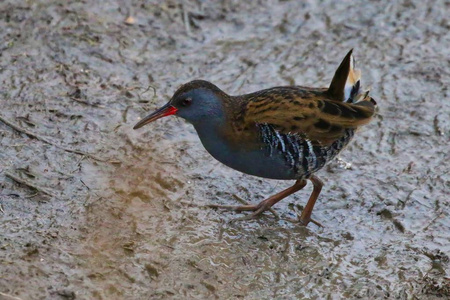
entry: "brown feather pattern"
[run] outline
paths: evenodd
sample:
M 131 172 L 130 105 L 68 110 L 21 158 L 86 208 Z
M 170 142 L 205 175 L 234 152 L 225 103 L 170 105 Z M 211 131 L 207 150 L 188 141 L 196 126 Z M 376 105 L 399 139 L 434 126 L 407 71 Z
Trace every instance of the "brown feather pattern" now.
M 256 124 L 270 124 L 279 132 L 285 134 L 297 134 L 319 145 L 329 145 L 344 135 L 346 129 L 354 129 L 369 122 L 374 112 L 374 105 L 369 101 L 370 97 L 356 103 L 347 103 L 330 99 L 325 89 L 305 89 L 298 87 L 278 87 L 242 96 L 238 102 L 246 101 L 238 115 L 239 122 L 234 121 L 235 127 L 235 134 L 244 134 L 246 130 L 252 130 Z

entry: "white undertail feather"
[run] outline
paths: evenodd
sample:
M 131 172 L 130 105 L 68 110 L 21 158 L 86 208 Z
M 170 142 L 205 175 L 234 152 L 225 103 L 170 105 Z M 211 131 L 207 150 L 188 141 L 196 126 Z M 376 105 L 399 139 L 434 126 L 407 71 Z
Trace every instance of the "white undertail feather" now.
M 358 98 L 361 89 L 360 85 L 361 75 L 361 71 L 354 68 L 355 66 L 355 60 L 353 56 L 354 55 L 351 55 L 350 62 L 350 68 L 344 90 L 344 102 L 355 102 L 356 98 Z

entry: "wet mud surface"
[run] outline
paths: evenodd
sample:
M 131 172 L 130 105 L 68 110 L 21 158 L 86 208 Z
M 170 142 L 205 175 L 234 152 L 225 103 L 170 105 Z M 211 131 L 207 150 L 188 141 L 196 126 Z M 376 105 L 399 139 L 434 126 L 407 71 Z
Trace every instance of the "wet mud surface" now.
M 0 12 L 0 299 L 290 299 L 294 298 L 315 299 L 445 299 L 450 297 L 450 199 L 450 100 L 450 40 L 449 5 L 447 1 L 348 2 L 284 1 L 163 2 L 131 1 L 1 1 Z M 201 207 L 207 203 L 239 204 L 239 198 L 254 203 L 288 186 L 293 182 L 265 180 L 235 172 L 214 160 L 203 148 L 192 127 L 180 119 L 166 118 L 135 132 L 132 127 L 145 113 L 163 105 L 180 84 L 196 78 L 208 79 L 232 95 L 278 85 L 327 86 L 338 63 L 349 49 L 354 47 L 357 64 L 381 109 L 372 123 L 362 129 L 342 156 L 317 174 L 326 183 L 312 217 L 324 225 L 324 229 L 311 224 L 306 228 L 284 221 L 305 206 L 311 185 L 274 207 L 282 217 L 279 221 L 269 213 L 254 221 L 227 223 L 242 214 L 218 211 Z

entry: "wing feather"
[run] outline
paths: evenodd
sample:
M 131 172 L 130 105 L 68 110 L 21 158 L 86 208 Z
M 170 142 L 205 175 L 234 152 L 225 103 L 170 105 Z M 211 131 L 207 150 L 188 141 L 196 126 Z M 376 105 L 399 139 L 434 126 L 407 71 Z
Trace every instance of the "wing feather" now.
M 347 103 L 339 101 L 327 99 L 317 95 L 309 97 L 301 97 L 292 93 L 288 98 L 285 93 L 281 96 L 276 93 L 266 93 L 263 98 L 258 97 L 258 101 L 250 101 L 246 107 L 244 117 L 244 123 L 246 127 L 252 124 L 270 124 L 281 133 L 286 133 L 297 134 L 311 141 L 315 144 L 325 145 L 329 145 L 344 135 L 347 128 L 356 128 L 369 122 L 375 111 L 375 106 L 372 102 L 370 97 L 366 94 L 361 101 L 354 103 Z

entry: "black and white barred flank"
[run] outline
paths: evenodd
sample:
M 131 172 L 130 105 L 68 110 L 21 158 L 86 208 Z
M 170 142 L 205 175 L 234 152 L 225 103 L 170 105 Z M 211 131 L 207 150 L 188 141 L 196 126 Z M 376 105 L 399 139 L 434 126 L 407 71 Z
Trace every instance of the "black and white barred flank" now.
M 303 179 L 307 178 L 315 172 L 322 168 L 325 164 L 332 160 L 351 140 L 354 134 L 355 129 L 347 129 L 343 137 L 337 140 L 328 146 L 313 145 L 311 141 L 302 137 L 298 134 L 291 133 L 287 134 L 279 133 L 271 124 L 259 124 L 261 138 L 267 151 L 267 156 L 272 156 L 275 154 L 281 154 L 285 160 L 287 165 L 292 168 L 294 173 L 297 174 L 299 179 Z

